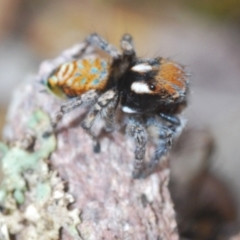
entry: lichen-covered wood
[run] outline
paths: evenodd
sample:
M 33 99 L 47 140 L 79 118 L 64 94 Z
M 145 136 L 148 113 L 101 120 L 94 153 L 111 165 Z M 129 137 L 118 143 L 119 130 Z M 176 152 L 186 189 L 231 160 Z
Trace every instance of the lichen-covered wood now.
M 43 132 L 49 128 L 50 120 L 49 116 L 41 110 L 37 110 L 30 115 L 28 120 L 25 124 L 25 133 L 23 139 L 18 141 L 13 141 L 9 144 L 0 143 L 2 180 L 0 186 L 0 202 L 2 209 L 0 216 L 0 240 L 10 240 L 12 235 L 15 239 L 44 240 L 48 239 L 55 240 L 59 240 L 59 231 L 63 228 L 75 239 L 80 239 L 76 226 L 80 223 L 80 212 L 77 208 L 69 210 L 68 205 L 74 202 L 73 196 L 65 191 L 65 183 L 58 175 L 56 170 L 49 169 L 48 160 L 49 155 L 56 149 L 56 138 L 53 133 L 44 138 Z

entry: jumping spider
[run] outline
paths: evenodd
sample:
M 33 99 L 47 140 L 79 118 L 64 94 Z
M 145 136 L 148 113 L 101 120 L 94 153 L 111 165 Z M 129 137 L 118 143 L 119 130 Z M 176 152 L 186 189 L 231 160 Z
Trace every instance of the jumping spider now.
M 174 62 L 160 57 L 149 59 L 141 59 L 137 57 L 133 45 L 132 38 L 129 34 L 125 34 L 122 38 L 120 43 L 122 54 L 114 47 L 97 34 L 91 34 L 85 41 L 85 47 L 76 60 L 69 62 L 63 64 L 55 70 L 47 80 L 46 83 L 50 91 L 54 93 L 59 97 L 72 98 L 64 103 L 60 109 L 52 119 L 52 125 L 54 129 L 63 116 L 63 115 L 84 104 L 91 107 L 82 123 L 82 127 L 88 132 L 93 139 L 95 152 L 100 151 L 100 146 L 96 137 L 91 131 L 94 121 L 99 114 L 104 121 L 106 129 L 110 130 L 114 130 L 114 115 L 120 104 L 121 110 L 127 116 L 126 131 L 135 140 L 135 156 L 133 176 L 135 178 L 146 176 L 146 172 L 150 172 L 158 162 L 161 157 L 166 154 L 171 145 L 172 140 L 182 127 L 183 120 L 178 116 L 186 105 L 187 101 L 188 87 L 188 77 L 183 67 Z M 156 146 L 156 150 L 147 168 L 144 165 L 144 157 L 148 137 L 154 140 Z M 98 56 L 92 57 L 81 56 L 88 46 L 93 46 L 102 50 L 111 56 L 111 61 Z

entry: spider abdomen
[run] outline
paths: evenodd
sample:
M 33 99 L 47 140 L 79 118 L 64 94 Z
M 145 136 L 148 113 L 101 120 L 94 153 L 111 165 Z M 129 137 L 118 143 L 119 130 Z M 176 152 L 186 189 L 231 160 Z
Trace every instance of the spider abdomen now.
M 52 92 L 59 97 L 75 97 L 80 95 L 90 90 L 94 90 L 103 91 L 106 86 L 108 80 L 109 74 L 109 64 L 107 60 L 100 58 L 84 58 L 63 64 L 55 71 L 53 75 L 48 78 L 47 84 L 51 92 Z

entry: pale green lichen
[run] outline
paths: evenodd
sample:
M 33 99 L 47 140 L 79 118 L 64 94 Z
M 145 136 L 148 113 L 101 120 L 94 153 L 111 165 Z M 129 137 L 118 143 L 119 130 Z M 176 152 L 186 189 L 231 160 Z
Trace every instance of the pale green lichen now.
M 3 180 L 0 186 L 0 201 L 1 205 L 4 209 L 3 213 L 0 213 L 0 239 L 9 240 L 9 234 L 18 236 L 18 239 L 47 240 L 59 240 L 59 231 L 62 227 L 68 231 L 75 239 L 81 239 L 76 227 L 80 222 L 80 213 L 78 209 L 68 210 L 68 205 L 74 202 L 73 197 L 65 191 L 63 181 L 57 175 L 57 171 L 50 171 L 48 165 L 45 161 L 56 148 L 56 139 L 53 133 L 45 137 L 43 133 L 50 127 L 50 120 L 47 114 L 40 110 L 32 114 L 27 124 L 27 128 L 31 130 L 36 138 L 35 146 L 31 152 L 17 145 L 11 147 L 0 142 L 0 153 L 3 176 Z
M 2 166 L 2 170 L 4 177 L 0 187 L 0 203 L 4 204 L 4 198 L 6 197 L 6 193 L 10 191 L 14 191 L 14 195 L 18 203 L 23 204 L 24 198 L 22 192 L 26 190 L 26 183 L 22 176 L 22 172 L 31 169 L 39 169 L 39 160 L 48 158 L 49 155 L 55 150 L 56 146 L 56 137 L 52 134 L 47 137 L 43 137 L 43 132 L 47 130 L 50 124 L 50 120 L 47 114 L 40 110 L 38 110 L 32 114 L 26 127 L 32 131 L 33 131 L 36 138 L 37 139 L 38 149 L 31 152 L 27 151 L 19 146 L 18 145 L 11 148 L 9 148 L 6 144 L 0 143 L 0 149 L 2 157 L 1 162 Z

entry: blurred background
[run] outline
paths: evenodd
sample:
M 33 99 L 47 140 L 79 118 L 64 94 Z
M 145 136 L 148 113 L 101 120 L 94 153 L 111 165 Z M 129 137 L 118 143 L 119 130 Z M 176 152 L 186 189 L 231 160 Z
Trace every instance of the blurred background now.
M 183 239 L 228 239 L 239 232 L 240 194 L 240 47 L 240 0 L 177 0 L 173 1 L 149 0 L 52 0 L 1 0 L 0 7 L 0 125 L 2 129 L 5 120 L 5 116 L 13 89 L 30 75 L 37 73 L 39 65 L 44 59 L 56 57 L 61 51 L 84 39 L 89 33 L 98 32 L 114 45 L 119 46 L 119 40 L 123 33 L 127 32 L 133 35 L 137 52 L 140 57 L 154 57 L 159 56 L 168 57 L 186 66 L 191 75 L 191 94 L 188 108 L 185 113 L 188 123 L 188 127 L 174 148 L 171 158 L 172 175 L 170 185 L 174 202 L 176 207 L 180 233 Z

